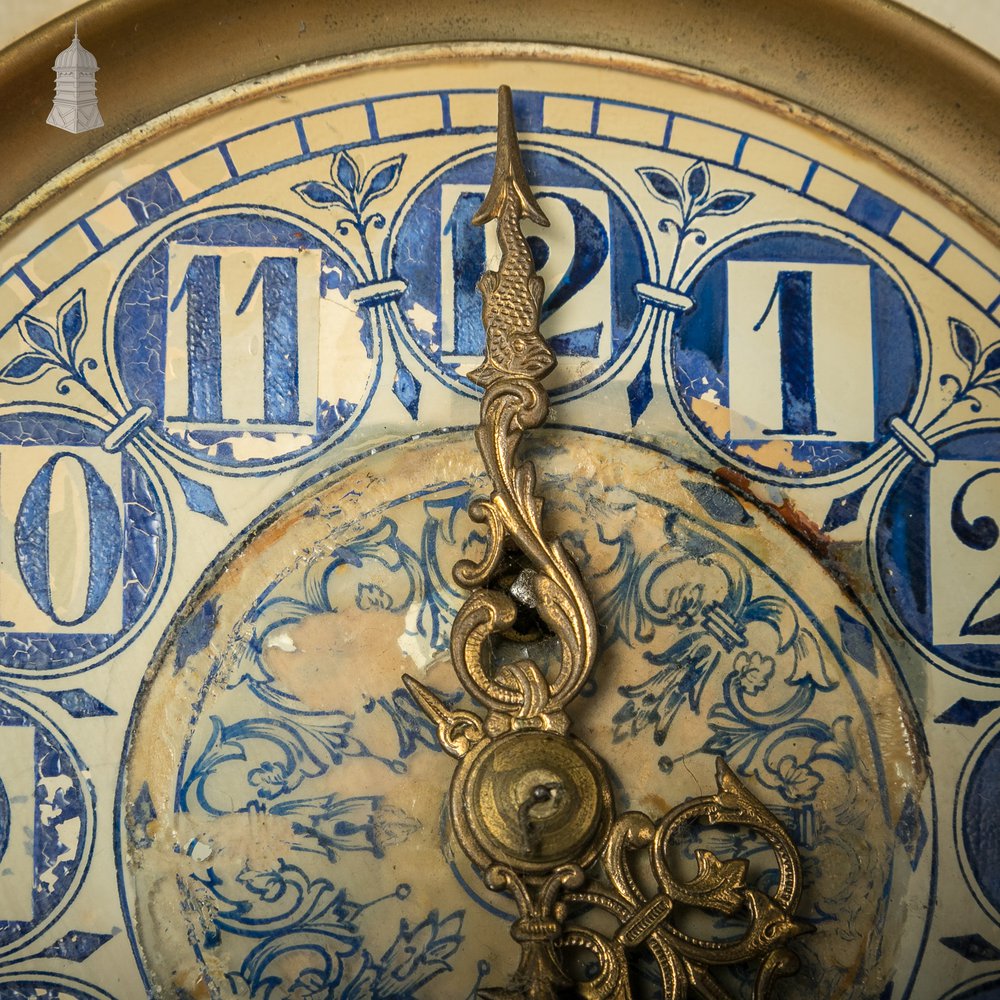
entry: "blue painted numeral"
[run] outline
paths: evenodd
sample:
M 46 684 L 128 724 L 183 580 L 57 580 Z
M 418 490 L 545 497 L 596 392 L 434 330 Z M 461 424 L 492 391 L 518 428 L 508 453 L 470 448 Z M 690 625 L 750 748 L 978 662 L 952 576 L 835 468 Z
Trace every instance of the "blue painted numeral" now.
M 264 256 L 257 263 L 235 312 L 224 313 L 223 282 L 227 266 L 221 254 L 208 253 L 191 256 L 170 306 L 171 313 L 186 306 L 187 411 L 168 415 L 168 420 L 207 424 L 235 423 L 244 416 L 226 412 L 224 385 L 227 377 L 240 377 L 223 356 L 223 335 L 231 318 L 243 316 L 259 297 L 261 309 L 263 370 L 262 388 L 263 410 L 257 416 L 245 416 L 247 423 L 289 425 L 308 424 L 300 419 L 300 347 L 299 342 L 298 259 L 288 256 Z
M 236 315 L 242 315 L 250 304 L 257 289 L 261 288 L 263 312 L 264 368 L 264 422 L 291 424 L 299 420 L 297 259 L 285 257 L 267 257 L 259 262 L 245 294 L 236 311 Z
M 787 436 L 803 436 L 834 433 L 819 429 L 817 422 L 812 302 L 812 272 L 785 270 L 778 272 L 772 293 L 764 312 L 754 327 L 755 332 L 760 330 L 777 303 L 778 330 L 781 372 L 782 427 L 774 429 L 764 429 L 763 434 Z
M 25 491 L 15 522 L 14 539 L 16 558 L 25 589 L 37 607 L 53 621 L 65 626 L 78 625 L 88 620 L 104 603 L 118 570 L 123 548 L 122 525 L 117 501 L 112 491 L 91 463 L 75 454 L 62 451 L 49 458 L 37 473 Z M 85 484 L 87 521 L 89 525 L 89 551 L 87 557 L 86 594 L 81 612 L 69 618 L 59 612 L 53 586 L 50 561 L 52 553 L 52 483 L 57 470 L 71 474 L 74 466 Z M 71 551 L 59 553 L 61 558 L 75 559 L 78 554 Z
M 479 317 L 481 303 L 474 281 L 471 285 L 465 276 L 473 272 L 478 276 L 486 269 L 486 242 L 484 228 L 472 224 L 472 218 L 482 201 L 481 195 L 465 191 L 457 197 L 454 209 L 443 230 L 444 234 L 451 236 L 453 241 L 452 266 L 454 294 L 454 320 L 455 332 L 454 353 L 460 356 L 482 354 L 485 340 Z
M 1000 475 L 1000 469 L 990 469 L 978 473 L 967 480 L 955 494 L 951 508 L 951 525 L 955 534 L 965 546 L 980 551 L 987 551 L 994 548 L 1000 540 L 1000 527 L 995 519 L 986 515 L 979 516 L 969 522 L 964 510 L 965 500 L 971 488 L 978 482 L 986 478 Z M 985 605 L 1000 589 L 1000 577 L 998 577 L 976 602 L 961 627 L 960 634 L 972 636 L 989 636 L 1000 635 L 1000 613 L 983 617 L 982 612 Z
M 443 234 L 452 237 L 453 312 L 455 331 L 454 354 L 461 356 L 480 355 L 485 348 L 484 333 L 480 319 L 481 300 L 476 285 L 478 278 L 487 267 L 485 230 L 472 224 L 472 218 L 482 203 L 482 193 L 466 191 L 458 195 L 454 208 L 443 228 Z M 556 200 L 566 206 L 572 218 L 574 243 L 568 260 L 561 262 L 564 266 L 559 280 L 548 292 L 541 305 L 539 320 L 540 325 L 590 285 L 604 267 L 610 251 L 610 243 L 606 227 L 594 212 L 577 199 L 565 194 L 551 191 L 538 195 L 541 200 Z M 551 345 L 556 354 L 598 357 L 602 326 L 599 322 L 596 326 L 551 336 Z M 532 235 L 527 238 L 539 271 L 546 266 L 553 251 L 549 243 L 541 236 Z
M 185 419 L 197 422 L 221 422 L 222 416 L 221 302 L 220 255 L 206 255 L 194 256 L 187 269 L 177 294 L 170 306 L 171 311 L 176 311 L 183 300 L 187 298 L 188 413 Z

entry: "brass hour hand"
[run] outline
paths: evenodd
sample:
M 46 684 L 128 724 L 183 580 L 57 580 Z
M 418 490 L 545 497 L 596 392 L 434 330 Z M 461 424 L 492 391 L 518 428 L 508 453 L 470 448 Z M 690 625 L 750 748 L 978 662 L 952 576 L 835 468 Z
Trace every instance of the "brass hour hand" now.
M 459 759 L 448 796 L 452 832 L 489 887 L 512 895 L 519 913 L 510 930 L 522 954 L 508 986 L 481 990 L 481 1000 L 552 1000 L 573 995 L 595 1000 L 631 1000 L 628 953 L 644 948 L 658 969 L 665 997 L 700 996 L 721 1000 L 729 995 L 711 972 L 715 967 L 758 962 L 754 999 L 766 998 L 775 979 L 796 970 L 798 962 L 787 942 L 811 928 L 794 917 L 801 892 L 801 864 L 786 830 L 719 759 L 716 793 L 688 800 L 657 821 L 634 811 L 617 816 L 608 773 L 597 753 L 571 733 L 566 709 L 591 674 L 596 657 L 597 627 L 593 607 L 575 564 L 558 541 L 545 536 L 534 466 L 516 457 L 522 434 L 544 422 L 549 402 L 541 381 L 556 363 L 538 327 L 542 288 L 520 220 L 548 224 L 527 183 L 514 128 L 511 91 L 500 87 L 496 167 L 491 187 L 474 222 L 497 221 L 502 260 L 481 278 L 487 357 L 469 376 L 485 389 L 476 440 L 494 491 L 470 505 L 470 517 L 486 526 L 487 546 L 480 562 L 460 561 L 453 570 L 457 583 L 473 590 L 452 624 L 451 658 L 459 680 L 470 697 L 485 709 L 485 718 L 450 707 L 419 681 L 405 675 L 406 689 L 436 726 L 441 747 Z M 677 831 L 687 824 L 748 826 L 769 843 L 778 865 L 778 886 L 770 895 L 749 884 L 747 862 L 698 850 L 696 876 L 682 880 L 670 870 L 668 845 Z M 744 917 L 744 935 L 704 941 L 672 923 L 678 907 Z M 541 622 L 538 636 L 522 636 L 523 658 L 497 666 L 491 662 L 494 643 L 513 630 L 520 606 L 531 610 Z M 529 655 L 532 645 L 553 635 L 561 649 L 556 664 L 543 666 Z M 656 888 L 648 893 L 633 873 L 638 862 L 644 863 Z M 511 583 L 509 565 L 516 550 L 528 565 Z M 571 961 L 588 970 L 575 976 Z M 618 928 L 608 933 L 608 917 Z

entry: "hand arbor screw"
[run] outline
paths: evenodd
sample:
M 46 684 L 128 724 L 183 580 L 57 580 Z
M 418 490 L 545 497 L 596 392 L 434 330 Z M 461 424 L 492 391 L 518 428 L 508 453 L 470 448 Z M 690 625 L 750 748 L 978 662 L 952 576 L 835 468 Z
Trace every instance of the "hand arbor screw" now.
M 803 885 L 799 857 L 783 825 L 746 789 L 722 759 L 717 759 L 717 793 L 688 800 L 656 821 L 637 811 L 617 815 L 604 763 L 571 732 L 565 708 L 587 681 L 596 659 L 597 629 L 593 608 L 575 564 L 558 541 L 544 535 L 534 465 L 516 460 L 522 432 L 539 426 L 547 417 L 548 399 L 541 382 L 557 361 L 537 329 L 543 288 L 520 225 L 521 219 L 548 224 L 527 183 L 515 131 L 510 88 L 500 87 L 496 162 L 492 183 L 474 223 L 497 220 L 501 261 L 480 279 L 486 340 L 485 361 L 468 376 L 484 389 L 476 441 L 493 485 L 493 495 L 470 505 L 470 516 L 488 528 L 487 552 L 477 564 L 463 559 L 453 569 L 458 584 L 473 591 L 456 616 L 451 635 L 451 656 L 458 678 L 471 697 L 486 708 L 486 717 L 449 708 L 413 677 L 403 676 L 409 692 L 437 726 L 442 747 L 459 760 L 449 792 L 451 824 L 458 841 L 491 889 L 509 892 L 519 909 L 511 934 L 521 947 L 521 961 L 508 987 L 479 991 L 484 1000 L 551 1000 L 572 995 L 594 1000 L 632 1000 L 627 951 L 644 946 L 658 966 L 665 998 L 676 1000 L 693 992 L 712 1000 L 728 997 L 711 968 L 758 962 L 753 997 L 766 998 L 776 978 L 796 972 L 799 962 L 787 943 L 812 927 L 794 917 Z M 698 849 L 696 877 L 683 882 L 670 871 L 667 849 L 674 831 L 696 822 L 752 827 L 770 844 L 777 861 L 778 885 L 770 896 L 748 884 L 746 859 L 722 860 L 710 851 Z M 560 645 L 559 663 L 547 672 L 528 657 L 495 668 L 489 663 L 490 639 L 510 633 L 520 608 L 531 608 Z M 697 938 L 672 923 L 677 905 L 746 917 L 743 937 L 719 941 Z M 568 974 L 564 955 L 581 949 L 593 957 L 596 974 L 577 982 Z M 644 851 L 659 890 L 650 896 L 634 877 L 631 858 Z M 599 932 L 584 922 L 587 910 L 601 910 L 619 923 L 614 933 Z M 529 565 L 506 590 L 500 588 L 515 549 Z

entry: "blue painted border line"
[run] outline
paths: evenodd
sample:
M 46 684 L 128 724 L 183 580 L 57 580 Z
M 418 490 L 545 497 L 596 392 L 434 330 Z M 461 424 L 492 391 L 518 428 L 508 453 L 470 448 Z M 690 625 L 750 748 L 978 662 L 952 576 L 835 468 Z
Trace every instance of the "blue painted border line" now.
M 217 147 L 222 158 L 230 174 L 231 178 L 235 179 L 239 177 L 239 173 L 231 156 L 226 142 L 221 142 Z
M 78 221 L 78 226 L 97 250 L 104 250 L 103 246 L 90 224 L 85 217 L 81 217 Z

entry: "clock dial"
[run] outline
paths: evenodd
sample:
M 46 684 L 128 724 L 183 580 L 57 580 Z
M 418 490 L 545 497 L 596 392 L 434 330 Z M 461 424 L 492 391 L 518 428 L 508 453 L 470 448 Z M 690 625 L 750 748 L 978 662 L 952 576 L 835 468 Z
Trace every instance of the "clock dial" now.
M 488 491 L 469 437 L 464 431 L 391 446 L 360 460 L 277 510 L 182 610 L 140 696 L 125 786 L 128 883 L 134 890 L 137 937 L 154 984 L 169 994 L 203 982 L 250 991 L 273 978 L 283 996 L 306 988 L 380 992 L 399 977 L 438 996 L 467 997 L 475 984 L 502 986 L 518 962 L 506 925 L 517 914 L 507 897 L 488 892 L 454 840 L 444 795 L 456 765 L 400 682 L 401 668 L 415 672 L 453 708 L 478 708 L 458 685 L 448 654 L 448 635 L 465 595 L 449 579 L 454 562 L 481 554 L 485 539 L 468 514 L 470 500 Z M 889 659 L 861 612 L 784 531 L 705 476 L 670 462 L 662 451 L 578 431 L 553 433 L 533 449 L 549 529 L 571 548 L 597 609 L 604 647 L 592 683 L 571 707 L 575 731 L 607 765 L 620 810 L 636 809 L 657 815 L 714 785 L 714 754 L 722 755 L 789 828 L 803 857 L 806 887 L 797 914 L 817 925 L 817 933 L 796 943 L 808 981 L 829 996 L 853 995 L 860 983 L 880 983 L 913 942 L 904 940 L 905 910 L 929 888 L 912 870 L 923 846 L 906 825 L 926 779 Z M 770 847 L 757 832 L 693 826 L 670 847 L 670 861 L 688 878 L 698 849 L 752 858 L 755 885 L 772 890 L 777 871 Z M 638 996 L 656 996 L 654 967 L 637 967 Z M 715 917 L 710 936 L 733 936 L 741 921 Z M 884 927 L 881 953 L 868 947 L 873 927 Z M 488 759 L 482 781 L 501 781 Z M 331 958 L 317 969 L 317 948 Z
M 470 996 L 510 970 L 509 903 L 483 888 L 442 818 L 452 768 L 399 679 L 413 672 L 447 700 L 460 694 L 444 652 L 459 595 L 449 569 L 483 543 L 468 515 L 469 498 L 485 488 L 471 441 L 484 339 L 476 280 L 497 258 L 496 234 L 470 225 L 492 175 L 497 84 L 510 82 L 526 171 L 551 227 L 524 227 L 545 288 L 540 329 L 560 362 L 549 383 L 553 426 L 534 446 L 548 516 L 577 559 L 596 603 L 604 648 L 593 685 L 573 708 L 575 724 L 609 764 L 621 803 L 654 812 L 712 788 L 719 754 L 785 822 L 805 860 L 802 914 L 818 930 L 794 945 L 807 971 L 784 986 L 793 995 L 937 997 L 973 976 L 998 939 L 991 783 L 997 767 L 997 484 L 1000 480 L 1000 284 L 996 246 L 961 208 L 891 158 L 822 121 L 745 87 L 650 62 L 575 50 L 456 47 L 298 69 L 177 113 L 176 125 L 117 152 L 5 237 L 0 350 L 0 704 L 5 754 L 0 766 L 0 974 L 72 995 L 287 996 Z M 749 837 L 718 845 L 697 832 L 673 848 L 682 867 L 701 848 L 749 851 L 760 886 L 772 876 L 772 856 Z

